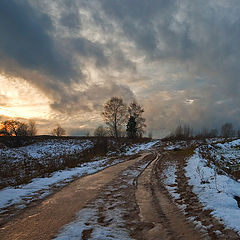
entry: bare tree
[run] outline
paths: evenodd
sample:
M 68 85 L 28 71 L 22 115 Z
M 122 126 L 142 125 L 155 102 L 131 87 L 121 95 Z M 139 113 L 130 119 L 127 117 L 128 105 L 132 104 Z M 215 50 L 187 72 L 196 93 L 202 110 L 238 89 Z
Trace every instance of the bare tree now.
M 130 117 L 134 117 L 134 118 L 136 122 L 136 135 L 141 138 L 144 132 L 146 127 L 145 120 L 142 115 L 143 115 L 144 111 L 143 107 L 140 105 L 135 101 L 131 102 L 128 108 L 129 119 Z
M 181 125 L 181 124 L 177 126 L 176 129 L 171 132 L 169 136 L 170 138 L 183 139 L 187 139 L 192 137 L 193 135 L 193 129 L 188 125 L 187 124 L 183 125 Z
M 36 123 L 34 120 L 29 120 L 28 127 L 28 135 L 31 136 L 35 136 L 37 134 L 37 130 Z
M 218 130 L 216 129 L 212 129 L 209 133 L 209 137 L 214 138 L 218 136 Z
M 232 123 L 225 123 L 224 125 L 223 123 L 221 130 L 222 136 L 226 138 L 234 136 L 235 133 L 233 127 Z
M 119 136 L 119 130 L 120 130 L 122 125 L 126 122 L 126 112 L 127 108 L 122 99 L 123 98 L 117 97 L 113 97 L 105 103 L 104 107 L 104 111 L 102 112 L 102 116 L 106 124 L 109 128 L 110 132 L 112 132 L 115 137 L 118 138 Z
M 28 136 L 28 125 L 19 121 L 13 120 L 7 120 L 3 122 L 2 121 L 1 133 L 2 135 L 9 136 Z
M 94 136 L 97 136 L 102 137 L 107 136 L 107 129 L 105 128 L 101 125 L 97 127 L 94 132 Z
M 63 129 L 60 125 L 59 123 L 56 127 L 56 128 L 53 129 L 52 133 L 54 136 L 58 136 L 59 137 L 65 135 L 66 132 L 65 129 Z
M 237 134 L 238 137 L 240 137 L 240 129 L 238 129 Z
M 152 139 L 152 133 L 153 132 L 149 131 L 148 136 L 148 138 Z
M 205 127 L 203 127 L 200 134 L 201 137 L 205 138 L 209 137 L 209 129 Z

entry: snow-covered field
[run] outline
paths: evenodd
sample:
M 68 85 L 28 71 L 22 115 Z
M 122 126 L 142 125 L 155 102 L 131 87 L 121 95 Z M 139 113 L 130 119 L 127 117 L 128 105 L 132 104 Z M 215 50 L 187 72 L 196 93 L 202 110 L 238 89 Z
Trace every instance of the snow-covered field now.
M 186 176 L 190 178 L 188 183 L 193 186 L 193 190 L 203 204 L 204 208 L 213 210 L 211 214 L 215 216 L 217 219 L 222 220 L 224 224 L 228 227 L 233 229 L 240 233 L 240 222 L 239 218 L 240 214 L 240 209 L 238 206 L 237 202 L 234 198 L 236 196 L 240 197 L 240 182 L 233 179 L 225 173 L 219 174 L 219 169 L 215 166 L 218 166 L 217 162 L 218 160 L 223 162 L 227 164 L 229 161 L 234 163 L 239 162 L 239 150 L 240 140 L 222 144 L 217 144 L 217 150 L 213 145 L 209 146 L 212 152 L 216 157 L 217 161 L 215 163 L 215 165 L 207 159 L 204 159 L 199 152 L 199 149 L 197 149 L 195 154 L 188 160 L 188 164 L 186 168 Z
M 221 170 L 226 173 L 231 174 L 236 180 L 240 178 L 240 139 L 239 139 L 223 143 L 209 144 L 206 150 L 208 151 L 210 156 L 213 160 L 218 166 L 219 170 Z
M 6 208 L 14 205 L 15 208 L 19 208 L 21 209 L 26 207 L 26 205 L 35 200 L 43 198 L 52 193 L 52 189 L 58 187 L 64 186 L 75 178 L 94 173 L 99 171 L 105 168 L 124 161 L 123 158 L 113 160 L 110 158 L 103 158 L 90 162 L 83 163 L 79 166 L 74 168 L 57 171 L 51 174 L 47 177 L 41 177 L 32 179 L 30 183 L 26 184 L 19 185 L 15 187 L 7 187 L 1 190 L 0 191 L 0 213 L 7 211 Z M 45 157 L 48 151 L 53 154 L 60 154 L 67 151 L 71 153 L 75 151 L 80 151 L 84 149 L 89 148 L 93 145 L 91 142 L 87 140 L 81 141 L 78 144 L 64 141 L 57 142 L 53 141 L 53 146 L 49 146 L 49 144 L 43 143 L 35 144 L 21 148 L 21 150 L 26 152 L 28 155 L 36 157 L 36 160 L 41 160 L 44 155 Z M 128 155 L 136 153 L 138 153 L 143 150 L 148 150 L 157 142 L 155 141 L 145 144 L 135 144 L 132 148 L 128 148 Z M 19 154 L 15 159 L 16 160 L 21 161 L 23 155 Z M 69 150 L 67 147 L 69 143 Z M 10 154 L 10 150 L 7 152 Z M 59 151 L 58 153 L 57 148 Z
M 50 140 L 39 142 L 26 146 L 15 148 L 9 148 L 7 147 L 0 149 L 0 154 L 1 158 L 5 158 L 6 157 L 11 161 L 23 161 L 27 159 L 35 159 L 39 161 L 46 158 L 51 157 L 58 157 L 67 154 L 79 153 L 85 149 L 93 147 L 93 142 L 89 140 L 73 139 L 66 139 L 68 140 L 60 139 L 50 139 Z
M 45 176 L 55 171 L 60 169 L 64 169 L 68 167 L 75 167 L 82 161 L 80 158 L 81 154 L 84 151 L 92 149 L 94 146 L 94 142 L 86 139 L 48 139 L 46 140 L 37 142 L 30 145 L 16 148 L 12 148 L 6 147 L 0 149 L 0 162 L 1 166 L 0 173 L 0 186 L 4 187 L 12 185 L 17 185 L 29 182 L 32 178 L 41 177 Z
M 207 140 L 205 144 L 201 144 L 204 142 L 194 142 L 200 146 L 195 150 L 195 154 L 187 160 L 187 165 L 185 168 L 185 175 L 189 178 L 188 183 L 193 187 L 193 191 L 197 196 L 199 200 L 203 205 L 205 209 L 212 210 L 211 214 L 223 223 L 228 228 L 233 229 L 240 234 L 240 222 L 239 218 L 240 214 L 240 209 L 236 200 L 235 201 L 236 196 L 240 197 L 240 179 L 234 175 L 235 172 L 240 170 L 240 139 L 236 140 L 229 140 L 224 142 L 223 139 Z M 179 205 L 178 202 L 179 197 L 177 184 L 176 165 L 173 163 L 165 163 L 166 166 L 163 170 L 162 176 L 163 182 L 170 195 L 176 200 L 176 204 L 183 212 L 185 214 L 186 205 L 184 204 Z M 169 143 L 164 149 L 167 150 L 182 149 L 185 145 L 183 141 L 173 143 Z M 196 220 L 196 216 L 187 218 L 194 223 L 196 228 L 199 228 L 207 230 L 207 226 L 203 226 L 201 222 Z M 221 231 L 215 231 L 216 234 L 221 234 Z

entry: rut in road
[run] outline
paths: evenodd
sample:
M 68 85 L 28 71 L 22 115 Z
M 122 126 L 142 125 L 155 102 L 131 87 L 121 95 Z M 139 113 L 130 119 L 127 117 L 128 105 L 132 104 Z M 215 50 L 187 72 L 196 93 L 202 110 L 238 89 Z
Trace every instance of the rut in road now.
M 156 170 L 157 163 L 164 158 L 161 156 L 152 162 L 145 170 L 138 179 L 138 186 L 136 194 L 137 203 L 138 203 L 140 211 L 140 218 L 142 222 L 146 224 L 146 228 L 143 228 L 144 239 L 154 240 L 159 239 L 186 239 L 193 240 L 203 239 L 202 234 L 195 230 L 193 225 L 187 222 L 185 217 L 167 196 L 164 188 L 159 184 L 160 174 Z M 136 237 L 140 238 L 141 236 L 136 232 Z
M 0 240 L 16 240 L 14 239 L 23 240 L 45 240 L 52 239 L 57 233 L 61 227 L 75 219 L 75 214 L 86 206 L 86 205 L 91 199 L 96 198 L 101 191 L 102 187 L 113 180 L 117 178 L 120 173 L 132 165 L 141 161 L 148 154 L 143 154 L 142 156 L 135 158 L 105 169 L 95 174 L 81 178 L 73 182 L 55 194 L 47 198 L 37 206 L 28 209 L 0 228 Z
M 188 185 L 188 180 L 185 174 L 184 167 L 190 151 L 187 150 L 177 152 L 171 151 L 173 152 L 162 151 L 161 155 L 147 167 L 138 179 L 138 185 L 136 195 L 137 202 L 139 206 L 140 211 L 139 215 L 142 222 L 146 224 L 146 226 L 142 231 L 144 238 L 138 233 L 136 233 L 136 238 L 141 239 L 157 240 L 158 239 L 195 239 L 202 239 L 206 240 L 211 239 L 239 239 L 239 235 L 231 229 L 228 229 L 221 223 L 211 215 L 209 210 L 204 210 L 196 195 L 192 192 L 192 187 Z M 177 166 L 176 179 L 177 192 L 179 195 L 179 199 L 173 199 L 166 188 L 162 176 L 163 169 L 172 165 L 170 164 Z M 217 232 L 221 232 L 220 236 L 215 233 Z M 197 223 L 201 225 L 193 225 Z M 196 218 L 196 221 L 191 220 Z M 179 207 L 185 207 L 180 209 Z
M 119 173 L 117 177 L 102 187 L 98 195 L 87 204 L 82 210 L 77 213 L 77 219 L 71 223 L 63 227 L 56 239 L 71 239 L 76 240 L 80 239 L 87 240 L 85 239 L 122 240 L 131 240 L 135 231 L 139 231 L 139 226 L 138 207 L 135 200 L 136 182 L 137 178 L 146 167 L 156 156 L 152 154 L 148 154 Z

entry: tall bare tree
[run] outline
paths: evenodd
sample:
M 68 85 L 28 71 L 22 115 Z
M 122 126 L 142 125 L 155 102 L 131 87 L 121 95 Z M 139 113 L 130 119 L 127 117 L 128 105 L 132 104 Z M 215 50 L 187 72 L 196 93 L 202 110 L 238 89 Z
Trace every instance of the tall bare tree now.
M 56 127 L 56 128 L 53 129 L 52 133 L 54 136 L 58 136 L 59 137 L 65 135 L 66 132 L 65 129 L 63 129 L 60 125 L 59 123 Z
M 144 132 L 146 127 L 145 120 L 142 115 L 143 115 L 144 111 L 143 107 L 140 105 L 135 101 L 134 101 L 132 102 L 131 102 L 128 108 L 128 111 L 129 117 L 134 117 L 134 118 L 136 122 L 136 135 L 141 138 Z
M 187 139 L 192 137 L 193 135 L 193 129 L 188 125 L 187 124 L 183 125 L 179 124 L 181 125 L 179 125 L 175 128 L 176 129 L 172 131 L 168 137 L 172 138 L 181 139 Z
M 107 129 L 105 128 L 101 125 L 97 127 L 94 132 L 94 136 L 103 137 L 107 136 Z
M 37 130 L 36 123 L 34 120 L 29 120 L 28 127 L 29 136 L 35 136 L 37 134 Z
M 121 126 L 125 123 L 127 118 L 126 119 L 127 108 L 121 97 L 112 97 L 111 99 L 106 102 L 104 106 L 104 110 L 102 113 L 103 120 L 104 120 L 106 124 L 109 128 L 111 134 L 112 133 L 117 139 L 119 136 L 119 132 L 121 128 Z
M 237 134 L 238 137 L 240 137 L 240 129 L 238 129 Z
M 221 130 L 222 136 L 226 138 L 231 137 L 233 137 L 235 133 L 235 131 L 234 131 L 232 123 L 225 123 L 224 125 L 223 123 Z

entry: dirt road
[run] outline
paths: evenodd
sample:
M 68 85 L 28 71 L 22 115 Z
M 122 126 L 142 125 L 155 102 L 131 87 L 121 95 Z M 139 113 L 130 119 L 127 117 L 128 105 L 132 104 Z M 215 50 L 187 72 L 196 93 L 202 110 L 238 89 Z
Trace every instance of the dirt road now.
M 162 150 L 158 152 L 145 153 L 138 157 L 113 166 L 95 174 L 81 178 L 73 182 L 55 194 L 49 197 L 37 206 L 26 210 L 20 215 L 5 225 L 0 230 L 0 239 L 4 240 L 19 239 L 44 240 L 56 238 L 61 239 L 142 239 L 156 240 L 161 239 L 238 239 L 238 235 L 232 231 L 224 229 L 222 225 L 212 218 L 209 212 L 203 211 L 202 207 L 187 184 L 187 180 L 184 176 L 183 167 L 185 163 L 186 156 L 186 152 L 170 153 Z M 174 161 L 178 167 L 177 173 L 178 177 L 179 193 L 181 197 L 178 202 L 172 199 L 165 188 L 161 178 L 161 173 L 167 163 Z M 201 228 L 196 229 L 195 225 L 187 220 L 188 216 L 197 216 L 202 223 L 211 225 L 207 231 L 201 231 Z M 177 205 L 182 202 L 187 205 L 185 216 L 179 209 Z M 215 234 L 216 229 L 221 229 L 223 235 L 219 236 Z
M 36 239 L 37 240 L 44 239 L 42 240 L 52 239 L 60 228 L 74 219 L 77 212 L 87 204 L 87 202 L 96 196 L 101 188 L 109 182 L 118 176 L 119 173 L 123 170 L 137 162 L 145 156 L 115 165 L 95 174 L 87 176 L 75 181 L 63 189 L 59 192 L 48 198 L 36 207 L 26 210 L 23 214 L 7 224 L 0 229 L 0 239 L 5 240 L 15 239 L 30 240 Z

